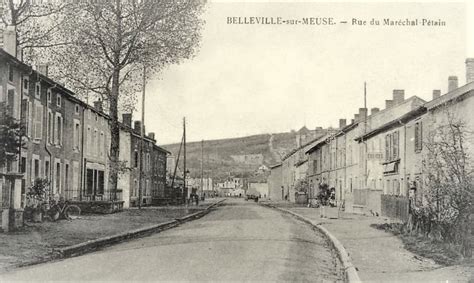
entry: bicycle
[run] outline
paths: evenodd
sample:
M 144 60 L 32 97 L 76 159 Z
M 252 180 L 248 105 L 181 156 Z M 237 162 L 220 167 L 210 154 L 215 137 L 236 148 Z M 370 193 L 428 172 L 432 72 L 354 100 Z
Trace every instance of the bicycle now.
M 81 210 L 79 206 L 73 204 L 69 204 L 69 202 L 67 201 L 55 201 L 53 200 L 48 206 L 50 207 L 45 209 L 46 213 L 46 214 L 52 221 L 56 221 L 62 219 L 71 220 L 75 219 L 80 216 L 81 212 Z

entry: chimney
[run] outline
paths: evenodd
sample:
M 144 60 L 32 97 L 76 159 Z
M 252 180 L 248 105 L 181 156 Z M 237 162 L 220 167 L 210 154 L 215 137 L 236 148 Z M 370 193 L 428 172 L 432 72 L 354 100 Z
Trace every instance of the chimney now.
M 355 120 L 353 119 L 351 119 L 351 124 L 354 124 Z
M 341 129 L 345 127 L 346 125 L 346 119 L 339 119 L 339 129 Z
M 101 100 L 100 99 L 94 102 L 94 108 L 98 111 L 103 112 L 103 104 Z
M 474 81 L 474 58 L 467 58 L 466 61 L 466 84 L 470 83 Z
M 148 132 L 148 137 L 151 139 L 155 140 L 155 133 L 154 132 L 150 132 L 149 134 Z
M 126 113 L 122 114 L 122 120 L 123 124 L 131 128 L 132 116 L 132 114 L 130 113 Z
M 17 41 L 16 34 L 15 30 L 13 26 L 8 26 L 3 32 L 3 48 L 6 52 L 15 57 L 17 57 Z
M 448 79 L 448 92 L 450 92 L 458 88 L 458 80 L 457 76 L 449 76 Z
M 441 95 L 441 91 L 439 90 L 433 90 L 432 97 L 433 101 L 434 100 L 440 97 Z
M 385 100 L 385 105 L 386 107 L 384 108 L 388 109 L 393 107 L 394 103 L 394 101 L 392 100 Z
M 359 118 L 361 121 L 365 121 L 367 119 L 367 115 L 368 113 L 367 108 L 359 108 Z
M 380 110 L 381 109 L 374 107 L 376 108 L 371 108 L 371 115 L 373 115 L 379 112 Z
M 140 132 L 141 130 L 141 121 L 134 121 L 134 130 L 140 133 L 142 132 Z
M 358 114 L 354 114 L 354 121 L 357 122 L 359 121 L 360 115 Z
M 394 106 L 399 104 L 403 102 L 405 97 L 405 94 L 403 89 L 396 89 L 394 90 L 393 91 L 393 104 Z
M 45 76 L 49 76 L 48 75 L 49 66 L 44 64 L 36 66 L 36 71 Z

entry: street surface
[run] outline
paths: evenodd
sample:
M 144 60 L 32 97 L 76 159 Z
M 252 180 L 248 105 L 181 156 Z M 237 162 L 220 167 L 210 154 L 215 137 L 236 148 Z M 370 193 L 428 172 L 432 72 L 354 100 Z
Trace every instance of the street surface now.
M 339 264 L 334 252 L 320 233 L 314 230 L 308 225 L 280 212 L 259 206 L 253 202 L 247 202 L 242 199 L 228 199 L 225 203 L 202 218 L 158 234 L 124 243 L 82 256 L 20 269 L 0 276 L 0 281 L 21 280 L 107 280 L 134 281 L 139 280 L 202 281 L 333 281 L 342 279 Z

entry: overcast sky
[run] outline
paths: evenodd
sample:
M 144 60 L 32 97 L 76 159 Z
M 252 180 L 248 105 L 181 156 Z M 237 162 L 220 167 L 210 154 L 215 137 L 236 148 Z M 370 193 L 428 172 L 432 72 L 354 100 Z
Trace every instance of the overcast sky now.
M 182 134 L 182 117 L 187 116 L 187 141 L 193 141 L 235 137 L 256 134 L 296 130 L 305 125 L 309 128 L 337 126 L 339 118 L 351 119 L 363 104 L 363 83 L 367 82 L 368 108 L 377 107 L 384 108 L 384 101 L 391 98 L 392 89 L 405 89 L 406 97 L 416 95 L 429 101 L 433 89 L 440 89 L 446 93 L 448 76 L 457 75 L 462 86 L 465 82 L 464 62 L 466 57 L 474 57 L 473 38 L 468 39 L 466 33 L 466 11 L 473 8 L 461 3 L 406 3 L 402 4 L 386 3 L 236 3 L 210 2 L 204 16 L 206 23 L 199 52 L 194 59 L 166 69 L 147 85 L 146 122 L 147 131 L 155 131 L 159 144 L 179 142 Z M 242 17 L 246 16 L 280 17 L 287 19 L 310 17 L 333 17 L 338 24 L 332 26 L 242 25 L 227 25 L 227 17 Z M 379 19 L 440 19 L 447 24 L 442 27 L 425 27 L 355 26 L 351 25 L 352 17 L 364 20 Z M 339 24 L 346 20 L 349 24 Z

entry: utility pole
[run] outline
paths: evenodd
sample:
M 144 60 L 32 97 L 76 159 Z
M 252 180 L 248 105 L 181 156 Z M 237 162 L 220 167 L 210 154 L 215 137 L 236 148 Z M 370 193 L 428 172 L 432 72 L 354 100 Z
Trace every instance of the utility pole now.
M 146 75 L 146 68 L 144 65 L 143 70 L 142 95 L 142 102 L 141 117 L 140 138 L 139 157 L 140 155 L 139 176 L 139 192 L 138 208 L 141 209 L 142 203 L 142 195 L 143 179 L 142 181 L 143 175 L 143 149 L 144 137 L 145 107 L 145 97 Z
M 186 190 L 186 197 L 185 201 L 187 201 L 187 200 L 189 193 L 187 190 L 186 179 L 186 174 L 187 176 L 186 169 L 186 119 L 184 116 L 183 121 L 183 160 L 183 168 L 184 186 L 184 190 Z M 184 196 L 184 191 L 183 194 Z
M 203 152 L 204 140 L 202 140 L 201 143 L 201 180 L 200 184 L 201 192 L 201 197 L 203 194 Z
M 364 138 L 362 140 L 364 144 L 364 151 L 365 149 L 364 156 L 364 186 L 367 187 L 367 182 L 368 176 L 367 172 L 368 160 L 367 143 Z M 367 119 L 368 115 L 367 102 L 367 93 L 366 82 L 364 82 L 364 107 L 366 115 L 365 114 L 364 121 L 364 131 L 363 135 L 365 135 L 367 132 Z

